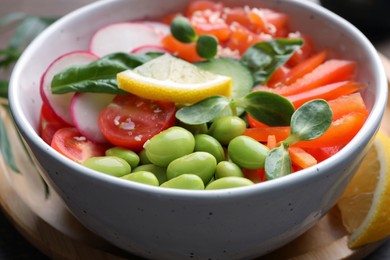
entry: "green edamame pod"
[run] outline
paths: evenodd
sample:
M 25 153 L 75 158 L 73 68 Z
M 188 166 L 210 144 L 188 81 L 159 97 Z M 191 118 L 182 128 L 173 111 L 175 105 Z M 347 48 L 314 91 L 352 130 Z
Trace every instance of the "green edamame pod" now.
M 113 176 L 120 177 L 127 174 L 131 172 L 131 167 L 124 159 L 114 156 L 102 156 L 98 157 L 92 157 L 82 162 L 82 166 L 83 165 L 89 168 L 102 172 Z
M 159 182 L 157 178 L 153 173 L 146 171 L 137 171 L 123 176 L 120 178 L 127 180 L 145 184 L 155 186 L 159 186 Z
M 244 175 L 240 167 L 234 163 L 229 161 L 222 161 L 217 164 L 215 172 L 215 176 L 217 179 L 225 177 L 233 176 L 238 177 L 244 177 Z
M 239 117 L 235 116 L 224 116 L 226 117 L 219 118 L 212 123 L 209 130 L 209 134 L 211 135 L 219 141 L 222 145 L 226 145 L 227 144 L 234 138 L 244 133 L 244 132 L 246 128 L 246 124 L 244 120 Z
M 115 156 L 123 159 L 130 164 L 131 168 L 134 168 L 139 164 L 140 160 L 138 154 L 128 149 L 120 147 L 113 147 L 107 150 L 106 149 L 105 155 L 110 156 Z
M 194 174 L 199 176 L 203 180 L 204 184 L 208 183 L 214 175 L 215 168 L 217 163 L 215 157 L 209 153 L 205 152 L 195 152 L 188 155 L 186 155 L 175 160 L 170 163 L 167 168 L 167 176 L 169 180 L 183 174 Z
M 225 189 L 230 188 L 234 188 L 252 185 L 254 184 L 251 180 L 244 178 L 240 177 L 230 176 L 231 177 L 226 177 L 218 179 L 212 182 L 208 185 L 207 184 L 206 190 Z
M 192 174 L 182 174 L 160 185 L 160 187 L 171 188 L 179 189 L 198 190 L 204 190 L 204 185 L 203 181 L 199 176 Z
M 228 146 L 228 150 L 229 158 L 236 164 L 241 168 L 254 169 L 259 169 L 264 167 L 265 159 L 269 153 L 269 149 L 264 145 L 252 138 L 247 136 L 239 136 L 230 141 Z
M 140 165 L 133 169 L 132 172 L 145 171 L 147 171 L 153 173 L 157 178 L 160 184 L 161 184 L 168 180 L 167 179 L 166 168 L 157 166 L 158 165 L 150 164 L 146 164 L 144 165 Z
M 195 135 L 195 146 L 194 151 L 202 151 L 207 152 L 211 154 L 216 158 L 217 162 L 224 160 L 225 156 L 225 154 L 224 150 L 222 146 L 219 142 L 218 140 L 211 136 L 206 134 L 197 134 L 199 135 Z
M 158 166 L 163 167 L 167 167 L 169 163 L 176 159 L 193 152 L 195 145 L 195 141 L 194 137 L 191 132 L 181 127 L 174 126 L 167 129 L 154 136 L 148 141 L 145 143 L 144 147 L 146 155 L 150 162 Z

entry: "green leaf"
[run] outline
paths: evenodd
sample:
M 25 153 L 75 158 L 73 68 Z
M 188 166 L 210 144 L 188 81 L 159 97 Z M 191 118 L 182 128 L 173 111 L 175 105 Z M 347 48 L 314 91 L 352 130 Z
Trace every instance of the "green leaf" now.
M 9 81 L 0 80 L 0 98 L 8 98 L 8 89 Z
M 2 119 L 1 117 L 0 119 L 0 151 L 6 164 L 13 170 L 16 172 L 19 172 L 13 155 L 11 145 L 9 142 L 8 134 L 7 133 L 5 124 Z
M 291 173 L 292 171 L 291 160 L 287 149 L 282 143 L 281 145 L 271 150 L 265 160 L 265 165 L 264 167 L 266 175 L 267 180 L 270 180 L 285 176 Z
M 198 55 L 203 58 L 208 59 L 212 59 L 217 54 L 218 46 L 218 40 L 215 36 L 211 35 L 200 35 L 196 43 L 196 50 Z
M 53 77 L 51 88 L 54 94 L 61 94 L 71 92 L 83 92 L 106 93 L 116 94 L 127 93 L 118 88 L 116 78 L 117 73 L 134 68 L 150 60 L 152 58 L 146 55 L 141 55 L 125 53 L 114 53 L 105 56 L 98 60 L 86 65 L 75 65 L 65 69 Z
M 261 91 L 254 91 L 239 99 L 234 102 L 234 104 L 245 109 L 252 117 L 261 122 L 267 125 L 272 126 L 286 126 L 290 125 L 290 121 L 295 109 L 292 103 L 287 99 L 277 94 L 271 92 Z
M 197 125 L 209 122 L 213 120 L 219 113 L 229 106 L 229 99 L 223 96 L 212 96 L 207 98 L 192 105 L 183 107 L 179 109 L 176 113 L 176 118 L 182 122 L 186 124 L 193 125 Z
M 12 23 L 20 21 L 26 17 L 27 15 L 27 14 L 20 12 L 15 12 L 6 15 L 0 18 L 0 27 L 6 26 Z
M 21 23 L 16 27 L 15 32 L 9 43 L 9 48 L 14 49 L 22 50 L 39 34 L 58 18 L 43 17 L 37 16 L 28 16 L 23 19 Z
M 296 142 L 301 141 L 311 140 L 319 137 L 328 129 L 332 122 L 333 114 L 331 109 L 328 103 L 324 100 L 320 99 L 316 99 L 306 103 L 296 110 L 291 119 L 291 132 L 289 137 L 284 141 L 291 145 Z
M 197 35 L 194 29 L 188 19 L 182 16 L 177 16 L 172 22 L 170 26 L 170 29 L 171 33 L 174 37 L 176 39 L 181 42 L 185 43 L 189 43 L 194 42 L 197 40 Z
M 18 59 L 20 57 L 21 51 L 14 49 L 9 48 L 7 49 L 0 49 L 0 67 L 6 68 L 15 63 Z
M 261 84 L 266 82 L 271 76 L 275 70 L 286 62 L 296 50 L 300 48 L 303 44 L 303 40 L 298 38 L 294 39 L 276 39 L 268 41 L 260 42 L 255 44 L 245 51 L 240 61 L 249 68 L 253 73 L 256 84 Z

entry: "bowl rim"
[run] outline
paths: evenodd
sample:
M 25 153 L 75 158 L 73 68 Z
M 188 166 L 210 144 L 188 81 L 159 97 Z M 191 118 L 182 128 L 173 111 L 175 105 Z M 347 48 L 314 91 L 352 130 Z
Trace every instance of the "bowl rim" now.
M 329 18 L 340 27 L 359 39 L 372 57 L 375 67 L 373 70 L 378 78 L 378 84 L 377 89 L 383 93 L 380 95 L 376 95 L 371 111 L 363 126 L 354 138 L 336 154 L 324 161 L 316 165 L 293 174 L 284 177 L 250 186 L 218 190 L 185 190 L 156 187 L 134 182 L 130 182 L 89 169 L 65 157 L 58 153 L 41 139 L 27 119 L 22 109 L 18 98 L 21 94 L 17 86 L 22 70 L 28 63 L 32 54 L 49 35 L 74 18 L 96 9 L 101 9 L 108 5 L 123 2 L 123 0 L 101 0 L 82 7 L 65 15 L 50 26 L 36 38 L 32 42 L 25 50 L 17 62 L 12 72 L 10 80 L 9 97 L 9 101 L 11 113 L 20 132 L 29 145 L 33 145 L 39 149 L 39 152 L 47 153 L 63 164 L 68 168 L 80 173 L 95 181 L 117 186 L 123 188 L 137 190 L 149 193 L 187 198 L 207 198 L 211 197 L 218 198 L 236 196 L 248 196 L 253 193 L 267 192 L 275 187 L 284 188 L 302 182 L 307 182 L 321 174 L 322 171 L 327 171 L 347 159 L 352 154 L 352 150 L 359 149 L 362 145 L 370 142 L 373 135 L 377 131 L 386 106 L 388 89 L 386 75 L 377 51 L 365 35 L 349 22 L 318 4 L 309 1 L 289 0 L 283 0 L 278 2 L 289 2 L 298 5 L 303 8 Z M 317 174 L 312 173 L 317 170 Z

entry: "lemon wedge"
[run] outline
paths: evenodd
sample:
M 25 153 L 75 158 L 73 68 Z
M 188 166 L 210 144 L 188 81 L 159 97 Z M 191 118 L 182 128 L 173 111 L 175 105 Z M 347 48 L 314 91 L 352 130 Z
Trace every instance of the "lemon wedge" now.
M 145 63 L 132 70 L 127 70 L 117 74 L 117 79 L 118 87 L 125 91 L 148 99 L 170 101 L 182 104 L 191 104 L 214 95 L 219 95 L 230 96 L 232 81 L 230 77 L 212 73 L 201 69 L 190 63 L 167 54 L 161 56 Z
M 375 138 L 371 147 L 355 175 L 347 187 L 338 204 L 341 214 L 343 223 L 347 230 L 350 234 L 348 244 L 350 248 L 355 248 L 370 243 L 378 241 L 390 235 L 390 142 L 390 138 L 380 131 L 379 131 Z

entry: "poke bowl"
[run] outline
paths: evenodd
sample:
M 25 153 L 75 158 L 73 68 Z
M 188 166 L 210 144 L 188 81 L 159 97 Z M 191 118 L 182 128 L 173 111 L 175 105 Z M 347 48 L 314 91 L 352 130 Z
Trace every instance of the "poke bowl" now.
M 78 130 L 87 124 L 93 124 L 92 114 L 80 116 L 85 108 L 84 103 L 77 103 L 83 93 L 58 95 L 46 91 L 55 73 L 63 72 L 52 68 L 73 64 L 61 56 L 76 55 L 79 62 L 87 65 L 104 59 L 114 45 L 127 55 L 135 50 L 124 51 L 121 40 L 127 37 L 122 31 L 104 36 L 104 41 L 98 39 L 97 33 L 114 25 L 124 26 L 145 23 L 142 27 L 153 28 L 162 37 L 169 36 L 177 13 L 185 13 L 191 1 L 103 0 L 83 7 L 61 18 L 33 41 L 20 58 L 12 73 L 9 94 L 10 107 L 17 127 L 42 170 L 43 177 L 58 194 L 75 217 L 90 230 L 118 247 L 141 257 L 156 259 L 239 259 L 258 257 L 274 250 L 293 240 L 310 228 L 335 205 L 363 158 L 380 125 L 387 99 L 387 86 L 386 77 L 376 50 L 363 34 L 346 21 L 320 6 L 309 2 L 288 0 L 284 1 L 223 1 L 213 4 L 222 8 L 214 12 L 229 12 L 237 7 L 246 14 L 254 10 L 272 10 L 283 17 L 283 23 L 290 30 L 276 35 L 277 24 L 260 28 L 267 31 L 258 42 L 272 42 L 278 67 L 273 62 L 273 74 L 268 75 L 266 81 L 259 80 L 265 74 L 253 73 L 258 80 L 257 84 L 253 84 L 244 99 L 237 98 L 245 111 L 236 110 L 231 117 L 248 117 L 241 122 L 257 122 L 256 113 L 250 114 L 246 101 L 256 96 L 254 88 L 273 101 L 265 104 L 270 107 L 273 103 L 286 104 L 286 99 L 272 92 L 269 82 L 277 77 L 277 71 L 283 75 L 283 66 L 290 72 L 294 66 L 286 65 L 296 52 L 302 54 L 310 41 L 316 50 L 326 50 L 329 60 L 339 60 L 345 70 L 354 69 L 347 80 L 325 84 L 330 94 L 330 86 L 341 85 L 356 87 L 354 93 L 362 98 L 366 112 L 360 127 L 336 152 L 332 152 L 344 135 L 332 137 L 320 147 L 332 154 L 321 160 L 318 156 L 316 164 L 306 167 L 290 165 L 293 173 L 273 178 L 273 172 L 281 162 L 269 163 L 271 171 L 261 174 L 243 161 L 257 153 L 266 154 L 260 163 L 263 168 L 273 150 L 287 151 L 280 139 L 273 148 L 267 146 L 271 142 L 258 140 L 255 136 L 241 132 L 227 141 L 221 141 L 223 154 L 227 154 L 227 161 L 236 163 L 246 175 L 255 172 L 256 176 L 240 178 L 246 180 L 235 187 L 222 182 L 215 190 L 206 187 L 223 178 L 214 176 L 200 176 L 202 190 L 175 188 L 169 184 L 162 187 L 138 182 L 136 178 L 122 178 L 123 173 L 108 173 L 116 166 L 110 162 L 97 169 L 96 157 L 107 158 L 99 153 L 89 151 L 95 161 L 85 163 L 88 159 L 77 160 L 66 155 L 42 134 L 42 109 L 45 104 L 53 102 L 72 104 L 66 111 L 71 121 L 77 118 L 77 122 L 70 126 L 65 117 L 61 117 L 62 128 L 53 133 L 52 139 L 63 128 Z M 156 124 L 156 132 L 135 149 L 139 156 L 146 150 L 146 160 L 159 162 L 159 158 L 177 154 L 176 158 L 157 166 L 167 169 L 174 161 L 195 153 L 194 145 L 176 136 L 192 134 L 188 122 L 179 122 L 179 109 L 191 107 L 186 100 L 173 108 L 176 114 L 169 126 Z M 143 60 L 147 54 L 141 53 L 136 60 L 142 64 L 126 71 L 126 76 L 152 63 L 158 71 L 166 71 L 161 59 L 178 62 L 179 66 L 198 71 L 180 59 L 180 52 L 167 50 L 172 44 L 156 47 L 153 42 L 145 44 L 155 53 L 162 48 L 167 53 Z M 222 52 L 230 60 L 246 56 L 250 61 L 246 67 L 258 64 L 253 57 L 264 53 L 240 51 L 239 48 L 253 39 L 246 34 L 244 42 L 232 42 L 236 46 Z M 191 168 L 171 170 L 169 180 L 194 171 L 201 172 L 210 161 L 216 162 L 207 155 L 207 161 L 192 161 Z M 288 119 L 299 118 L 296 112 L 310 102 L 299 104 L 290 101 L 287 97 Z M 172 139 L 177 140 L 175 144 L 158 142 L 157 136 L 168 131 L 173 132 Z M 245 146 L 247 138 L 261 146 L 260 150 L 240 150 L 240 146 Z M 133 128 L 131 120 L 118 123 L 119 117 L 113 116 L 112 123 L 128 130 Z M 235 71 L 225 75 L 213 74 L 217 79 L 224 78 L 233 88 Z M 233 89 L 225 96 L 219 92 L 217 97 L 230 107 Z M 72 142 L 87 142 L 85 135 L 78 133 L 71 138 Z M 326 113 L 318 120 L 330 127 L 333 121 Z M 131 45 L 144 37 L 144 31 L 135 35 L 133 30 Z M 121 143 L 109 144 L 96 140 L 100 147 L 121 147 Z M 220 118 L 204 122 L 210 135 L 213 123 Z M 157 110 L 153 102 L 154 113 L 159 113 L 169 105 L 161 105 Z M 234 126 L 224 126 L 221 131 L 234 132 Z M 145 91 L 142 86 L 137 93 L 148 96 L 152 91 Z M 170 26 L 161 26 L 161 20 L 170 18 Z M 271 41 L 288 34 L 289 40 Z M 235 144 L 239 150 L 228 149 L 237 136 Z M 131 103 L 141 106 L 147 101 L 139 103 L 128 97 Z M 314 149 L 309 140 L 304 150 Z M 320 105 L 331 103 L 332 97 L 326 102 L 321 98 Z M 115 97 L 127 97 L 129 93 L 119 93 Z M 138 166 L 130 166 L 124 170 L 131 175 L 131 169 Z M 297 55 L 295 66 L 303 62 Z M 316 108 L 306 106 L 306 114 Z M 63 136 L 59 139 L 65 147 L 67 143 Z M 191 151 L 177 156 L 189 146 Z M 62 112 L 51 108 L 56 117 Z M 309 35 L 304 41 L 296 36 Z M 154 122 L 157 118 L 147 118 L 148 123 Z M 73 75 L 81 75 L 81 70 L 75 70 Z M 136 135 L 133 140 L 142 139 L 143 135 Z M 233 19 L 229 29 L 238 22 Z M 201 64 L 215 58 L 207 57 Z M 119 75 L 113 85 L 121 82 Z M 324 110 L 329 111 L 329 105 L 324 105 Z M 190 110 L 189 117 L 197 114 Z M 213 114 L 209 108 L 205 114 Z M 261 43 L 257 49 L 264 50 Z M 296 139 L 287 137 L 292 143 Z M 111 142 L 110 137 L 102 134 Z

